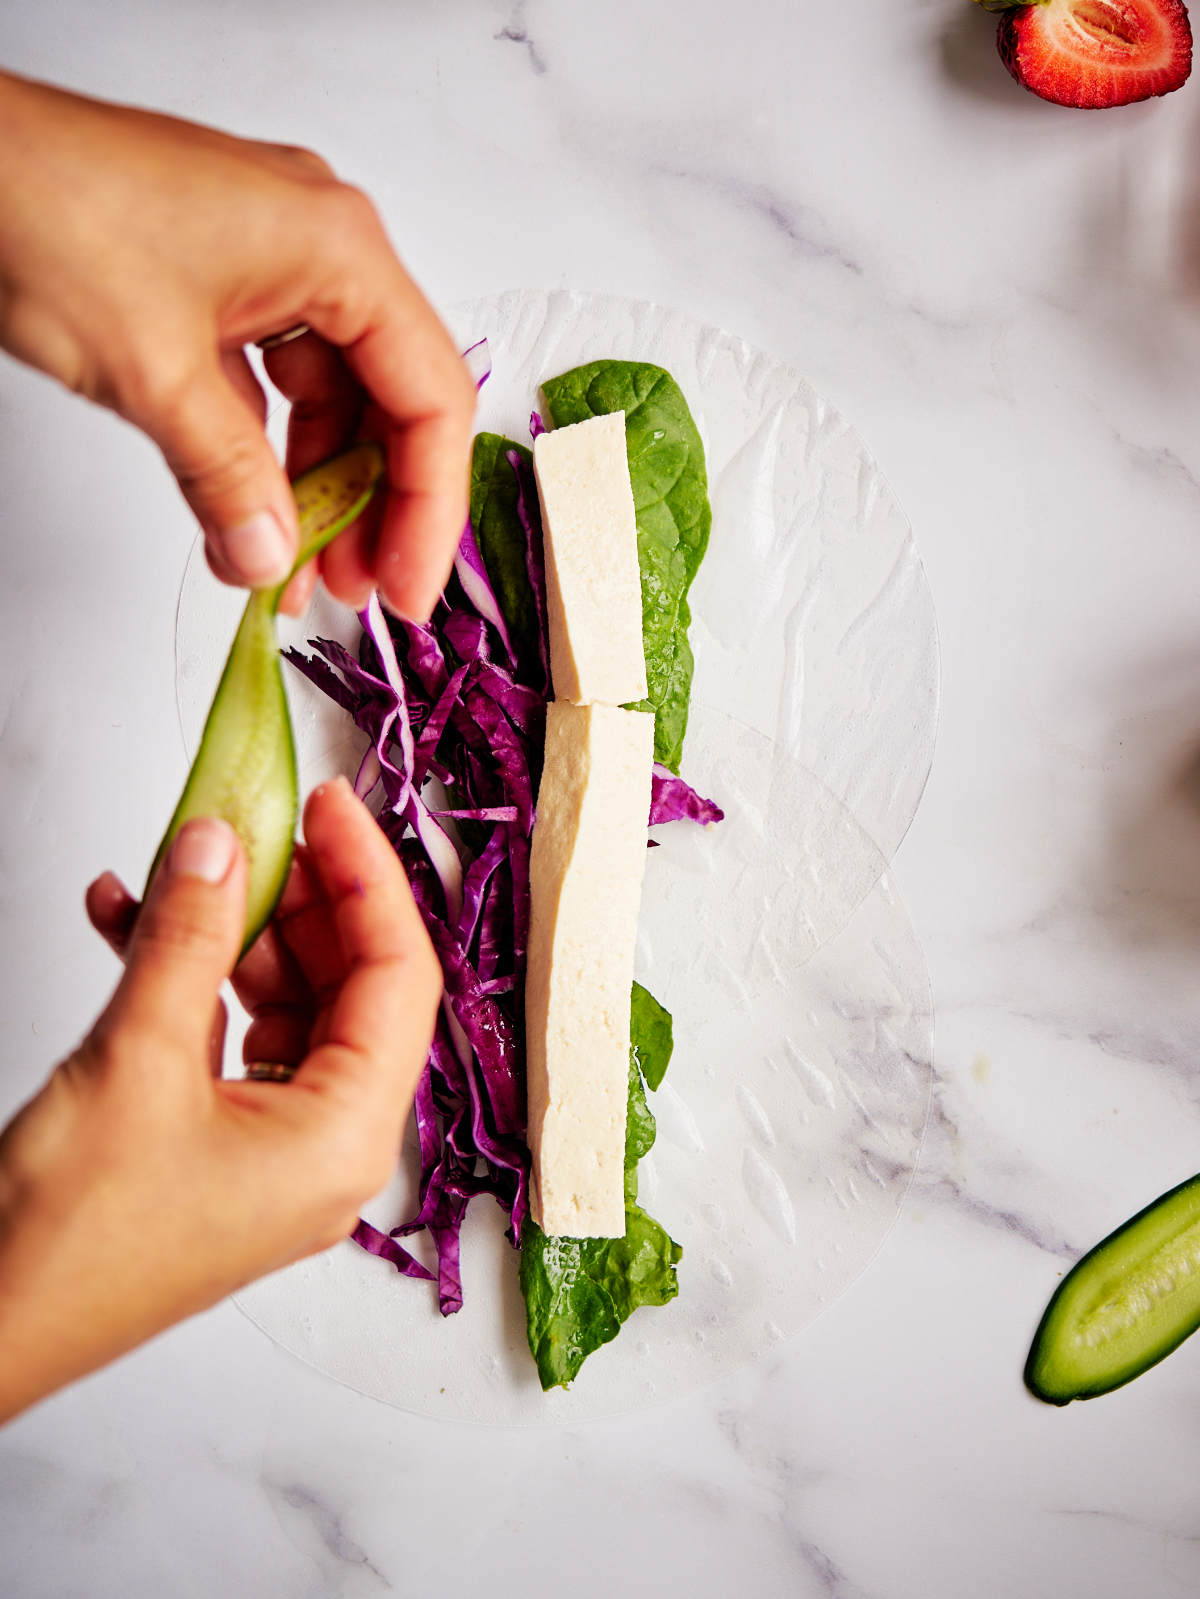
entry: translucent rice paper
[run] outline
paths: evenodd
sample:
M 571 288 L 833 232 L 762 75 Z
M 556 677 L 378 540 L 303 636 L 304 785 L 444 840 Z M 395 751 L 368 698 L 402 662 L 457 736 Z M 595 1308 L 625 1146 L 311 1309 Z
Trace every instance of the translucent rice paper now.
M 461 346 L 487 336 L 494 370 L 481 395 L 478 426 L 527 441 L 529 412 L 541 381 L 584 362 L 608 356 L 657 363 L 671 371 L 689 402 L 705 444 L 714 534 L 692 591 L 695 698 L 765 733 L 848 808 L 873 848 L 874 863 L 890 861 L 916 810 L 929 771 L 936 729 L 939 679 L 937 637 L 932 600 L 908 522 L 875 461 L 851 425 L 789 364 L 673 310 L 640 302 L 568 292 L 522 292 L 498 295 L 451 318 Z
M 911 1180 L 928 1106 L 932 1019 L 924 957 L 885 874 L 927 778 L 936 722 L 938 648 L 929 593 L 907 523 L 857 434 L 786 364 L 658 306 L 566 293 L 510 293 L 468 308 L 452 320 L 461 345 L 488 336 L 494 373 L 482 396 L 478 425 L 524 439 L 540 380 L 601 355 L 656 361 L 678 378 L 705 440 L 714 513 L 713 542 L 692 592 L 697 669 L 683 775 L 727 810 L 714 830 L 676 823 L 655 830 L 661 846 L 648 857 L 637 974 L 675 1015 L 676 1052 L 663 1088 L 651 1098 L 660 1136 L 641 1168 L 641 1201 L 684 1246 L 679 1298 L 666 1308 L 638 1311 L 615 1342 L 591 1356 L 571 1391 L 542 1395 L 526 1346 L 516 1267 L 497 1206 L 475 1202 L 463 1231 L 464 1311 L 440 1318 L 434 1292 L 348 1244 L 258 1283 L 237 1296 L 242 1309 L 285 1348 L 352 1388 L 421 1414 L 478 1422 L 558 1424 L 618 1413 L 687 1392 L 795 1335 L 850 1285 L 885 1238 Z M 240 607 L 192 555 L 180 599 L 177 659 L 181 725 L 193 751 Z M 291 674 L 303 786 L 356 765 L 364 740 L 335 707 Z M 413 1208 L 416 1163 L 410 1132 L 402 1173 L 366 1212 L 377 1225 L 392 1225 Z M 292 642 L 319 632 L 353 639 L 355 619 L 322 597 L 308 619 L 282 627 Z

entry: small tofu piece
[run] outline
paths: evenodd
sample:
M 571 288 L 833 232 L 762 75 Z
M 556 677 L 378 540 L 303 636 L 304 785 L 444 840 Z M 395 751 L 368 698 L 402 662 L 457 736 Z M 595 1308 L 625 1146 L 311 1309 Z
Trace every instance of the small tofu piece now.
M 529 1139 L 533 1159 L 532 1214 L 547 1235 L 577 1237 L 619 1237 L 625 1234 L 624 1167 L 629 1063 L 631 991 L 638 916 L 647 843 L 654 733 L 654 715 L 601 704 L 578 706 L 560 700 L 548 706 L 545 760 L 530 851 L 531 917 L 525 994 Z
M 635 508 L 627 460 L 624 412 L 614 412 L 546 432 L 534 440 L 534 464 L 544 528 L 551 674 L 556 698 L 578 704 L 596 701 L 616 706 L 645 699 L 647 693 Z

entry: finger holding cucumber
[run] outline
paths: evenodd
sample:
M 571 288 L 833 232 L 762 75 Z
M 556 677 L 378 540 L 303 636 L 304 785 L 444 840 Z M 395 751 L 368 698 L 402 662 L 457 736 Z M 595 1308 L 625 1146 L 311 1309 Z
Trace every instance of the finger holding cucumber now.
M 207 719 L 196 757 L 149 874 L 151 879 L 182 826 L 193 817 L 218 816 L 233 825 L 248 856 L 247 916 L 243 950 L 248 948 L 268 921 L 284 885 L 292 855 L 299 800 L 294 736 L 282 677 L 275 619 L 286 583 L 250 594 Z M 300 528 L 300 547 L 294 570 L 299 570 L 360 515 L 375 491 L 383 470 L 383 452 L 377 444 L 364 442 L 303 474 L 293 485 Z

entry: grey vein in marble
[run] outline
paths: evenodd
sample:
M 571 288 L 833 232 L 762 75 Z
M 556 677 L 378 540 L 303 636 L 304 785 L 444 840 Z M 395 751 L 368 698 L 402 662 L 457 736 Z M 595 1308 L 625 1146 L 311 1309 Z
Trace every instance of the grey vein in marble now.
M 1132 1024 L 1128 1027 L 1108 1026 L 1086 1033 L 1087 1040 L 1106 1055 L 1125 1062 L 1143 1064 L 1179 1077 L 1194 1088 L 1196 1080 L 1195 1065 L 1200 1048 L 1200 1039 L 1187 1036 L 1183 1038 L 1167 1038 Z
M 1159 481 L 1167 480 L 1181 482 L 1191 493 L 1200 495 L 1200 481 L 1179 455 L 1172 449 L 1166 446 L 1153 447 L 1141 444 L 1127 438 L 1114 428 L 1113 436 L 1131 461 L 1141 469 L 1150 473 Z
M 382 1590 L 394 1591 L 392 1584 L 384 1573 L 373 1563 L 364 1549 L 344 1532 L 341 1516 L 310 1489 L 301 1484 L 274 1482 L 264 1478 L 263 1486 L 268 1496 L 302 1515 L 315 1533 L 324 1549 L 342 1565 L 358 1568 L 370 1574 Z
M 686 182 L 741 211 L 761 219 L 791 248 L 797 249 L 804 258 L 834 265 L 850 278 L 865 282 L 875 276 L 864 261 L 835 243 L 823 243 L 801 224 L 800 217 L 810 215 L 818 222 L 823 220 L 803 206 L 796 208 L 771 185 L 732 175 L 700 171 L 658 162 L 647 169 L 654 175 Z M 972 307 L 970 314 L 953 314 L 935 309 L 910 295 L 897 295 L 884 290 L 881 302 L 889 308 L 913 317 L 930 330 L 942 334 L 977 336 L 996 323 L 986 307 Z
M 535 75 L 544 75 L 548 70 L 546 61 L 535 41 L 530 35 L 525 24 L 526 0 L 519 0 L 514 6 L 507 23 L 493 36 L 495 40 L 523 45 L 526 50 L 530 65 Z
M 775 1448 L 764 1452 L 763 1443 L 744 1427 L 745 1417 L 737 1410 L 725 1407 L 717 1416 L 719 1430 L 743 1466 L 760 1479 L 776 1506 L 773 1519 L 785 1536 L 787 1547 L 793 1552 L 795 1567 L 815 1578 L 820 1587 L 816 1591 L 830 1599 L 878 1599 L 852 1580 L 841 1565 L 812 1537 L 811 1530 L 801 1526 L 794 1501 L 806 1489 L 827 1483 L 830 1474 L 803 1466 L 795 1455 Z M 807 1594 L 812 1590 L 806 1585 L 802 1591 Z
M 804 1562 L 822 1584 L 822 1592 L 828 1595 L 830 1599 L 872 1599 L 865 1590 L 849 1579 L 843 1569 L 818 1545 L 807 1539 L 797 1539 L 795 1545 Z
M 953 1147 L 962 1145 L 962 1134 L 944 1103 L 945 1082 L 935 1078 L 924 1144 L 911 1192 L 932 1203 L 946 1203 L 964 1218 L 1018 1238 L 1043 1252 L 1073 1262 L 1084 1250 L 1034 1218 L 1013 1208 L 995 1206 L 970 1189 L 965 1179 L 952 1175 L 945 1161 L 941 1172 L 925 1170 L 929 1156 L 938 1140 Z
M 822 242 L 803 226 L 804 208 L 796 209 L 775 189 L 769 185 L 715 172 L 698 171 L 686 167 L 655 163 L 649 169 L 652 174 L 688 184 L 731 204 L 740 211 L 759 218 L 790 245 L 796 246 L 805 257 L 834 263 L 853 276 L 864 276 L 863 264 L 835 244 Z
M 1088 1014 L 1094 1015 L 1094 1006 L 1075 1013 L 1007 1004 L 998 999 L 956 1006 L 956 1010 L 996 1011 L 1067 1042 L 1084 1039 L 1109 1058 L 1129 1064 L 1151 1067 L 1190 1087 L 1196 1083 L 1195 1063 L 1200 1050 L 1200 1032 L 1193 1036 L 1195 1029 L 1182 1022 L 1178 1032 L 1167 1034 L 1131 1019 L 1123 1023 L 1119 1017 L 1088 1026 Z

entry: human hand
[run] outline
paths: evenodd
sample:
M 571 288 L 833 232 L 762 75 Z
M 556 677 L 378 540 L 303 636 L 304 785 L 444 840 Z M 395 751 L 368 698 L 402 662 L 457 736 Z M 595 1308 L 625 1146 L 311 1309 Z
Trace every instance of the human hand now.
M 443 588 L 464 522 L 474 387 L 442 324 L 398 261 L 370 202 L 308 151 L 244 140 L 163 115 L 97 102 L 0 72 L 0 346 L 138 425 L 158 444 L 203 527 L 210 566 L 225 581 L 263 588 L 284 578 L 294 559 L 298 536 L 293 499 L 264 433 L 265 399 L 243 347 L 303 323 L 313 331 L 266 354 L 267 373 L 292 403 L 286 467 L 293 477 L 361 435 L 380 439 L 387 450 L 387 493 L 321 555 L 321 573 L 335 597 L 360 606 L 376 586 L 395 611 L 423 621 Z M 283 608 L 302 609 L 317 578 L 312 568 L 292 581 Z
M 305 809 L 305 835 L 275 919 L 237 968 L 234 985 L 253 1018 L 243 1048 L 247 1060 L 297 1066 L 289 1084 L 218 1078 L 223 1020 L 219 989 L 238 956 L 245 914 L 246 860 L 234 833 L 223 823 L 202 819 L 182 831 L 140 909 L 110 873 L 88 890 L 88 914 L 127 962 L 119 986 L 90 1034 L 0 1136 L 0 1421 L 262 1274 L 335 1243 L 351 1231 L 360 1205 L 390 1180 L 405 1119 L 432 1036 L 442 977 L 397 857 L 366 810 L 341 781 L 316 789 Z

